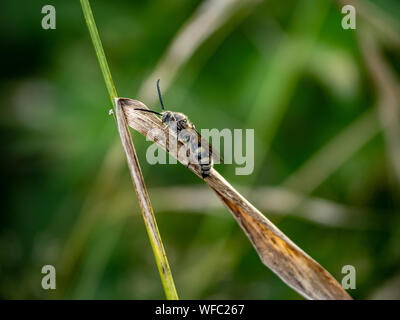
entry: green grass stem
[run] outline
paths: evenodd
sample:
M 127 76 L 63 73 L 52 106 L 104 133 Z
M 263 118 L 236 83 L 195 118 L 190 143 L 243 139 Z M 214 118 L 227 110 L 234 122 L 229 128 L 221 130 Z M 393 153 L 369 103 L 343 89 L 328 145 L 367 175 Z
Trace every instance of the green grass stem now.
M 149 232 L 151 226 L 147 225 L 147 220 L 145 219 L 146 228 L 148 232 L 149 238 L 160 274 L 161 279 L 167 300 L 179 300 L 172 275 L 160 236 L 158 232 L 157 224 L 154 215 L 152 215 L 150 223 L 155 226 L 156 232 L 154 233 Z M 118 97 L 112 78 L 98 32 L 90 5 L 88 0 L 80 0 L 86 22 L 89 32 L 103 76 L 113 107 L 114 105 L 114 98 Z M 161 243 L 161 249 L 154 243 Z

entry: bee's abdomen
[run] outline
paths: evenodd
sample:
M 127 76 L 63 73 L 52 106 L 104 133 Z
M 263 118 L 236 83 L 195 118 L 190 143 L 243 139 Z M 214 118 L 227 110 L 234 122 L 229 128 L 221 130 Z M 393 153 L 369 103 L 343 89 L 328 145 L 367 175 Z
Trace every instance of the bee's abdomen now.
M 188 162 L 198 165 L 203 178 L 204 178 L 210 175 L 210 171 L 213 165 L 212 160 L 212 156 L 210 152 L 209 148 L 203 147 L 201 145 L 197 140 L 197 135 L 193 134 L 195 131 L 184 130 L 178 132 L 178 140 L 185 144 L 189 144 L 188 153 L 190 161 Z
M 200 146 L 199 145 L 195 151 L 195 156 L 198 162 L 203 179 L 204 178 L 210 175 L 210 171 L 212 167 L 212 158 L 208 149 L 206 149 Z
M 200 170 L 203 178 L 204 178 L 210 175 L 210 170 L 211 172 L 212 165 L 208 164 L 210 165 L 200 165 Z

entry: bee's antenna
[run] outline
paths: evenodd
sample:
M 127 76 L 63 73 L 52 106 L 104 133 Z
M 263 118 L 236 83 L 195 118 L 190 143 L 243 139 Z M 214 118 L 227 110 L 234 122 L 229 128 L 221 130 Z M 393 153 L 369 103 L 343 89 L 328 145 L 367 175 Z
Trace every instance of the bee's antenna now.
M 161 113 L 151 110 L 147 109 L 138 108 L 134 108 L 134 110 L 137 110 L 141 111 L 148 112 L 156 114 L 160 116 L 162 116 Z
M 159 99 L 161 104 L 162 110 L 165 110 L 162 99 L 159 85 L 160 79 L 158 79 L 157 82 L 157 89 L 159 97 Z

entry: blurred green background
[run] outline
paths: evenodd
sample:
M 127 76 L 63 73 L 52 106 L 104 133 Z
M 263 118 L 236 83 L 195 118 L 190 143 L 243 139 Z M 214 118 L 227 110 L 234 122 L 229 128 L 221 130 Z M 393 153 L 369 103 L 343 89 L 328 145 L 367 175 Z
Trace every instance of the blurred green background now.
M 251 176 L 235 176 L 235 165 L 218 165 L 217 169 L 288 236 L 341 282 L 343 265 L 352 264 L 357 270 L 356 289 L 348 291 L 356 299 L 400 298 L 400 101 L 399 97 L 400 45 L 400 4 L 397 0 L 357 1 L 357 30 L 344 30 L 341 26 L 341 2 L 322 0 L 259 1 L 219 0 L 192 1 L 170 0 L 144 1 L 91 1 L 92 8 L 119 96 L 138 99 L 159 111 L 154 79 L 161 78 L 164 103 L 174 110 L 186 113 L 198 128 L 255 128 L 255 170 Z M 78 1 L 46 1 L 3 1 L 0 16 L 1 36 L 1 179 L 2 183 L 0 225 L 0 297 L 4 299 L 164 299 L 164 293 L 124 158 L 114 121 L 108 114 L 110 103 Z M 303 299 L 261 263 L 255 251 L 238 225 L 203 182 L 181 165 L 148 165 L 145 155 L 148 144 L 143 136 L 132 134 L 179 295 L 183 299 Z M 55 265 L 57 272 L 57 290 L 44 291 L 41 287 L 41 267 L 47 264 Z M 41 8 L 48 3 L 56 7 L 56 30 L 43 30 Z

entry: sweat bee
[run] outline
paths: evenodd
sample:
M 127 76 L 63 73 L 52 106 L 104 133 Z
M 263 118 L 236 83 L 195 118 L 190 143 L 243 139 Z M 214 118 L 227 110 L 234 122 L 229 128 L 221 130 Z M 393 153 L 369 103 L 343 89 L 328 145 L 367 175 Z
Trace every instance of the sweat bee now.
M 166 110 L 163 103 L 158 78 L 157 83 L 157 89 L 161 107 L 163 111 L 160 113 L 152 110 L 137 108 L 135 110 L 154 113 L 160 116 L 163 123 L 168 127 L 169 131 L 176 135 L 178 141 L 184 144 L 187 148 L 188 164 L 193 163 L 198 165 L 203 178 L 210 176 L 210 171 L 213 166 L 213 159 L 219 159 L 218 153 L 214 151 L 211 145 L 206 140 L 201 137 L 200 133 L 196 130 L 194 125 L 185 114 Z

